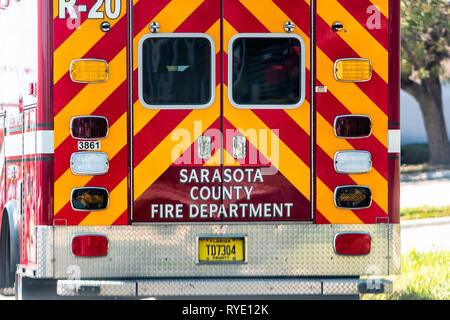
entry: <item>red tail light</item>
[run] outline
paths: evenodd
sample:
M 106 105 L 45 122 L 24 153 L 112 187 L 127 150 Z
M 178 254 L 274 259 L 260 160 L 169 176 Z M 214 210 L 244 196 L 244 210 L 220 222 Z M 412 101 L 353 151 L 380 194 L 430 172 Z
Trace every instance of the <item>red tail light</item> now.
M 346 233 L 340 233 L 335 236 L 334 244 L 336 253 L 342 255 L 362 255 L 369 254 L 371 249 L 371 236 L 367 233 L 355 233 L 350 232 Z
M 108 134 L 109 126 L 107 119 L 105 117 L 97 116 L 81 116 L 72 118 L 70 126 L 72 137 L 76 139 L 80 139 L 93 140 L 105 138 Z
M 75 256 L 86 257 L 93 257 L 106 256 L 108 251 L 108 241 L 105 235 L 91 234 L 80 234 L 82 235 L 77 235 L 72 238 L 72 252 Z
M 336 117 L 334 125 L 335 133 L 337 137 L 342 138 L 359 138 L 370 137 L 371 133 L 372 126 L 370 117 L 366 116 L 356 115 L 346 115 L 342 116 Z

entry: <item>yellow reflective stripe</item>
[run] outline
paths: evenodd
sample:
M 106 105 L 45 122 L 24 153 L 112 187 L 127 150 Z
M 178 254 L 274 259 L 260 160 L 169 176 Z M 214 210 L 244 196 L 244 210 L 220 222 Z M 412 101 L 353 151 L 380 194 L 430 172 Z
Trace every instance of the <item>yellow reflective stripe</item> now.
M 152 21 L 157 21 L 160 25 L 160 29 L 159 33 L 172 33 L 201 5 L 204 0 L 172 0 L 157 16 L 152 19 Z M 134 37 L 133 41 L 134 59 L 133 68 L 135 71 L 138 67 L 138 55 L 137 55 L 139 47 L 138 47 L 140 39 L 145 35 L 149 33 L 148 27 L 143 28 L 139 34 Z
M 238 33 L 233 27 L 226 19 L 223 19 L 223 33 L 224 41 L 223 50 L 227 55 L 228 53 L 228 44 L 231 37 Z
M 106 33 L 100 30 L 100 23 L 103 21 L 108 21 L 112 28 L 126 13 L 126 0 L 122 0 L 122 8 L 120 16 L 114 20 L 109 20 L 106 15 L 104 20 L 92 19 L 88 19 L 84 21 L 80 28 L 75 31 L 58 47 L 54 53 L 54 83 L 57 83 L 69 70 L 71 61 L 73 60 L 82 58 L 93 46 L 101 40 Z M 54 10 L 57 11 L 59 7 L 55 6 Z M 140 0 L 134 0 L 135 4 Z M 103 57 L 91 57 L 100 59 Z
M 319 48 L 317 51 L 317 77 L 320 82 L 327 87 L 330 92 L 353 114 L 366 114 L 371 116 L 373 126 L 372 131 L 374 136 L 387 148 L 388 117 L 356 84 L 339 82 L 334 79 L 333 71 L 334 63 Z
M 59 14 L 59 0 L 53 0 L 53 19 L 57 18 Z
M 378 8 L 385 17 L 388 18 L 389 16 L 389 0 L 370 0 L 370 2 L 374 5 L 378 7 Z
M 160 110 L 154 109 L 149 109 L 145 107 L 141 104 L 139 100 L 134 103 L 133 109 L 134 107 L 133 119 L 134 117 L 133 123 L 133 127 L 134 135 L 135 135 L 146 125 L 147 125 L 150 120 L 159 113 Z
M 111 71 L 108 81 L 104 83 L 86 85 L 55 117 L 54 123 L 55 137 L 55 150 L 70 134 L 70 121 L 73 116 L 84 115 L 89 115 L 109 97 L 123 82 L 127 75 L 126 64 L 126 50 L 125 48 L 110 62 L 109 66 Z
M 176 159 L 171 158 L 175 146 L 179 145 L 179 142 L 173 141 L 171 133 L 151 152 L 138 164 L 135 164 L 136 166 L 134 170 L 134 201 L 165 172 L 173 163 Z M 200 109 L 191 111 L 187 117 L 182 121 L 178 125 L 172 132 L 179 130 L 185 130 L 189 137 L 189 141 L 184 141 L 182 148 L 181 153 L 187 150 L 202 133 L 193 131 L 193 125 L 195 121 L 201 121 L 203 130 L 205 130 L 220 116 L 220 103 L 217 101 L 210 107 L 206 109 Z M 216 91 L 216 95 L 220 95 L 220 86 L 217 86 Z
M 335 80 L 333 71 L 334 69 L 334 61 L 331 61 L 325 53 L 321 49 L 317 47 L 316 53 L 317 55 L 317 78 L 323 85 L 327 86 L 329 91 L 347 108 L 354 114 L 370 114 L 373 122 L 373 133 L 382 144 L 387 147 L 387 128 L 388 120 L 387 116 L 356 84 L 339 82 Z M 271 0 L 243 0 L 242 2 L 256 17 L 261 22 L 272 32 L 279 32 L 279 27 L 281 29 L 285 21 L 291 21 Z M 304 38 L 307 49 L 310 45 L 309 39 L 298 27 L 294 30 Z M 309 69 L 309 58 L 305 60 Z M 306 53 L 309 54 L 308 48 Z M 385 61 L 387 64 L 387 56 Z
M 55 184 L 54 192 L 55 192 L 54 202 L 55 214 L 57 215 L 60 210 L 66 205 L 70 198 L 71 192 L 74 187 L 81 187 L 86 185 L 93 177 L 91 176 L 83 176 L 73 175 L 70 168 L 59 177 Z M 110 128 L 107 139 L 101 140 L 101 151 L 107 153 L 110 160 L 126 145 L 127 139 L 126 133 L 127 131 L 127 115 L 125 112 Z
M 353 146 L 344 139 L 336 138 L 334 134 L 334 128 L 317 112 L 317 129 L 319 133 L 317 135 L 317 143 L 322 150 L 333 160 L 336 152 L 344 150 L 354 150 Z M 372 191 L 372 198 L 386 213 L 388 210 L 388 201 L 386 192 L 388 185 L 388 183 L 384 177 L 373 167 L 370 172 L 365 174 L 354 174 L 348 176 L 351 178 L 359 185 L 369 186 Z
M 127 210 L 128 201 L 127 196 L 128 186 L 126 178 L 121 181 L 119 185 L 114 188 L 109 194 L 109 202 L 107 210 L 97 211 L 93 211 L 81 221 L 79 225 L 103 226 L 112 225 L 120 216 L 123 213 Z
M 291 20 L 275 3 L 270 0 L 241 0 L 241 2 L 270 32 L 275 33 L 286 33 L 284 29 L 284 23 Z M 293 32 L 299 34 L 303 39 L 305 43 L 305 56 L 306 68 L 310 70 L 310 38 L 299 28 L 301 27 L 296 27 Z
M 133 130 L 135 135 L 161 110 L 153 109 L 149 109 L 144 107 L 138 99 L 134 104 L 133 109 L 134 107 L 134 111 Z M 220 20 L 218 20 L 206 33 L 212 36 L 216 44 L 216 54 L 220 52 Z
M 216 55 L 220 52 L 221 46 L 220 47 L 221 41 L 220 36 L 221 38 L 221 32 L 220 27 L 221 29 L 221 22 L 219 18 L 206 32 L 208 34 L 213 38 L 215 45 L 215 49 L 216 49 L 215 53 Z
M 318 1 L 317 14 L 326 21 L 328 25 L 332 25 L 339 16 L 339 21 L 343 23 L 347 32 L 339 32 L 337 33 L 360 57 L 368 59 L 372 62 L 373 68 L 382 79 L 387 83 L 388 81 L 388 53 L 386 49 L 343 7 L 339 3 L 337 0 L 330 0 L 326 1 Z
M 305 100 L 305 101 L 300 107 L 293 109 L 287 109 L 283 110 L 302 128 L 308 135 L 311 135 L 311 113 L 310 106 L 309 102 Z
M 289 149 L 275 134 L 272 134 L 272 139 L 270 154 L 269 153 L 269 147 L 263 148 L 258 144 L 257 137 L 247 136 L 249 143 L 253 144 L 271 163 L 274 166 L 282 173 L 284 177 L 290 181 L 309 201 L 310 199 L 310 168 Z M 264 124 L 250 109 L 238 109 L 231 106 L 226 100 L 224 105 L 227 109 L 225 116 L 236 128 L 245 134 L 245 131 L 257 128 L 265 129 L 269 132 L 272 130 Z M 224 93 L 226 96 L 227 87 L 224 85 Z M 276 154 L 276 147 L 280 148 L 278 154 Z M 274 153 L 276 157 L 273 157 Z

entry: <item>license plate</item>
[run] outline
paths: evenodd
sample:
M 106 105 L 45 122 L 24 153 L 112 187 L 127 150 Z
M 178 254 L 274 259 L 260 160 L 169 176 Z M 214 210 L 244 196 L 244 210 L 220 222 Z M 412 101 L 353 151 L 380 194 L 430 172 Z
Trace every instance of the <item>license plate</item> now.
M 199 262 L 244 262 L 244 238 L 218 238 L 199 238 L 198 247 L 198 252 Z

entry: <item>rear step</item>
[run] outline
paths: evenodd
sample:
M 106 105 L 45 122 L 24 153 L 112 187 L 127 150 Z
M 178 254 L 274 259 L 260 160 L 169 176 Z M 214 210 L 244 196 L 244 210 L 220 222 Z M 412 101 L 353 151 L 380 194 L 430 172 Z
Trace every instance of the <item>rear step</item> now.
M 391 293 L 393 289 L 393 281 L 382 279 L 343 279 L 338 279 L 199 279 L 132 280 L 118 281 L 76 280 L 58 280 L 57 285 L 57 294 L 61 296 L 93 296 L 106 297 L 110 296 L 125 297 L 135 296 L 140 297 L 170 297 L 211 296 L 284 295 L 356 295 L 364 293 Z

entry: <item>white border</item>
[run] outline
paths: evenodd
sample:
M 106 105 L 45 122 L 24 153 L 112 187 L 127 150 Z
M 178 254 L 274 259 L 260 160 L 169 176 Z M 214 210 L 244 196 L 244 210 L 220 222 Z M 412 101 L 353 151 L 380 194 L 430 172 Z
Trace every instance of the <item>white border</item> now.
M 295 33 L 240 33 L 233 36 L 229 41 L 228 56 L 228 99 L 233 106 L 240 109 L 293 109 L 302 105 L 305 101 L 306 89 L 305 81 L 306 77 L 305 52 L 305 44 L 303 38 L 299 35 Z M 235 40 L 241 38 L 294 38 L 299 40 L 301 48 L 300 49 L 300 68 L 301 66 L 300 75 L 300 98 L 298 102 L 294 104 L 286 104 L 282 105 L 272 104 L 238 104 L 233 99 L 233 94 L 232 90 L 233 86 L 233 45 Z
M 401 153 L 401 130 L 399 129 L 389 129 L 388 132 L 388 153 Z
M 216 73 L 215 58 L 216 52 L 214 40 L 210 35 L 203 33 L 152 33 L 145 35 L 140 39 L 138 49 L 138 90 L 140 103 L 145 107 L 149 109 L 204 109 L 209 107 L 215 102 L 216 84 Z M 177 105 L 151 105 L 146 103 L 143 97 L 143 84 L 141 80 L 143 76 L 143 69 L 142 67 L 143 63 L 142 59 L 143 55 L 143 42 L 150 38 L 205 38 L 210 42 L 211 48 L 211 94 L 209 102 L 202 105 L 198 104 L 194 105 L 189 104 Z

